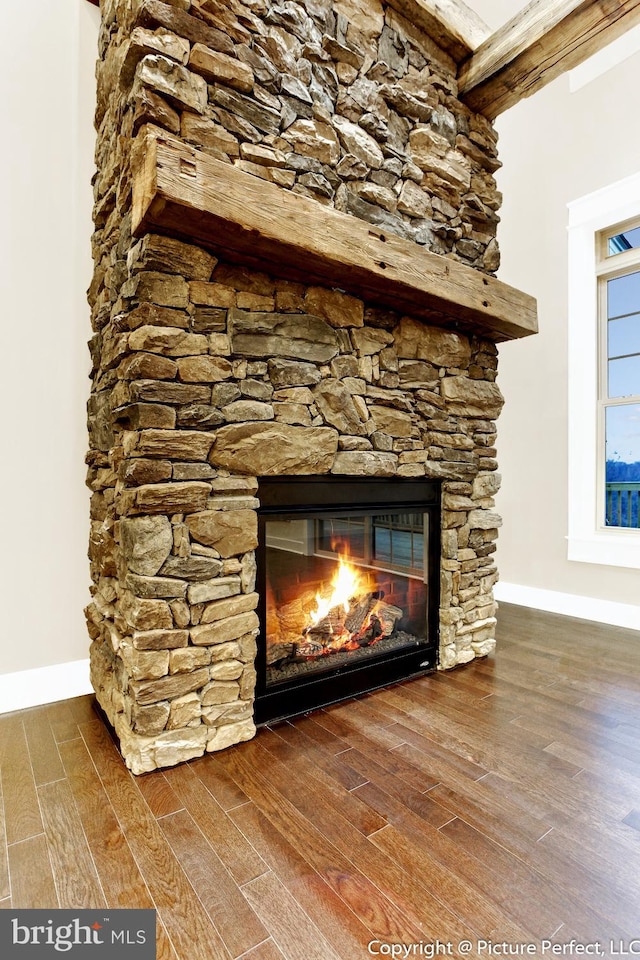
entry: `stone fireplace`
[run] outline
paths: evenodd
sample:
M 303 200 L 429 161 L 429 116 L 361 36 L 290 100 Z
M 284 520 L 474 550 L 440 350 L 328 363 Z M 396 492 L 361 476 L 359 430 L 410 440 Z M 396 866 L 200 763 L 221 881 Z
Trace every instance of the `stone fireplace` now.
M 134 773 L 169 765 L 251 738 L 258 723 L 428 669 L 450 669 L 494 648 L 497 515 L 496 419 L 503 403 L 496 381 L 497 341 L 536 332 L 533 300 L 497 281 L 496 137 L 490 124 L 457 98 L 456 69 L 467 47 L 443 25 L 427 33 L 420 3 L 371 0 L 231 0 L 102 0 L 95 189 L 94 279 L 91 287 L 93 387 L 89 403 L 92 601 L 87 610 L 95 692 Z M 343 561 L 362 579 L 338 600 L 327 592 Z M 297 675 L 293 699 L 274 707 L 273 688 L 290 689 Z M 309 620 L 316 593 L 326 605 Z M 358 670 L 368 676 L 357 690 L 350 682 Z

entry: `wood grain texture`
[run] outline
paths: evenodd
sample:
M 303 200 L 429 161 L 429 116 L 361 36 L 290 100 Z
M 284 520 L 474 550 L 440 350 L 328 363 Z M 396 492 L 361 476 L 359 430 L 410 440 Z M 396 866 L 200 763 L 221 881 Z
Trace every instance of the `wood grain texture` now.
M 490 35 L 490 30 L 473 9 L 460 0 L 387 0 L 388 5 L 403 16 L 422 31 L 455 61 L 459 62 L 466 57 Z
M 41 834 L 43 828 L 34 779 L 33 769 L 23 725 L 22 718 L 15 713 L 4 717 L 0 717 L 0 755 L 2 759 L 5 824 L 7 843 L 11 844 Z
M 465 331 L 481 331 L 490 338 L 501 340 L 526 336 L 537 332 L 536 302 L 532 297 L 453 259 L 437 255 L 370 224 L 259 179 L 203 153 L 157 129 L 145 127 L 136 140 L 133 183 L 133 231 L 138 236 L 152 229 L 185 238 L 262 269 L 277 266 L 279 275 L 295 280 L 324 283 L 426 320 Z
M 498 615 L 498 653 L 454 672 L 421 678 L 261 730 L 255 740 L 168 771 L 135 778 L 126 770 L 102 722 L 94 720 L 90 697 L 0 717 L 0 810 L 11 794 L 6 814 L 18 836 L 33 815 L 33 798 L 42 805 L 45 832 L 0 847 L 0 908 L 48 907 L 88 901 L 98 882 L 109 907 L 158 907 L 157 949 L 160 960 L 282 960 L 313 956 L 360 960 L 372 938 L 408 943 L 462 937 L 529 942 L 557 931 L 551 939 L 587 943 L 636 937 L 640 881 L 640 747 L 640 646 L 638 633 L 502 605 Z M 57 741 L 64 777 L 35 787 L 33 769 L 46 779 L 48 762 L 34 736 L 25 736 L 25 722 L 47 742 Z M 23 783 L 30 813 L 24 821 L 14 809 Z M 60 732 L 84 734 L 61 741 Z
M 460 67 L 458 77 L 461 98 L 471 108 L 492 119 L 522 99 L 529 96 L 563 73 L 573 68 L 640 22 L 640 0 L 535 0 L 480 45 Z
M 82 824 L 109 906 L 113 908 L 153 908 L 153 903 L 144 879 L 138 867 L 103 786 L 92 762 L 83 739 L 62 743 L 60 748 L 68 781 L 77 806 Z
M 12 905 L 13 909 L 55 909 L 59 907 L 59 902 L 51 866 L 46 838 L 43 834 L 9 845 L 8 852 Z
M 268 934 L 204 834 L 188 812 L 184 811 L 165 817 L 161 821 L 161 826 L 175 854 L 192 885 L 198 891 L 204 907 L 220 935 L 228 954 L 234 957 L 244 953 L 267 938 Z

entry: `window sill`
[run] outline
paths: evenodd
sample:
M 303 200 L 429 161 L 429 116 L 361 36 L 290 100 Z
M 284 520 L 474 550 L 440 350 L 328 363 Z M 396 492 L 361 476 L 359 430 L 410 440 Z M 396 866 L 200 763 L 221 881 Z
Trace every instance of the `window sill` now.
M 605 531 L 595 531 L 591 534 L 580 538 L 574 537 L 568 537 L 568 560 L 573 561 L 636 569 L 640 569 L 640 530 L 620 530 L 615 532 Z

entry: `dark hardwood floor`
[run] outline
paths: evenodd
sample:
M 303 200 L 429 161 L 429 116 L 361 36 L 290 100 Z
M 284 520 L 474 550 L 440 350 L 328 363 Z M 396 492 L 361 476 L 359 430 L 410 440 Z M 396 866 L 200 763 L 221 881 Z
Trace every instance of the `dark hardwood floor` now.
M 499 647 L 496 656 L 448 673 L 415 680 L 259 732 L 254 741 L 176 768 L 136 778 L 127 771 L 89 697 L 0 716 L 0 907 L 157 907 L 158 957 L 185 960 L 354 960 L 391 955 L 380 944 L 415 944 L 413 956 L 466 955 L 458 941 L 471 941 L 468 957 L 502 955 L 477 943 L 537 944 L 535 956 L 556 956 L 541 942 L 599 944 L 599 956 L 610 957 L 640 953 L 640 633 L 503 605 L 499 614 Z

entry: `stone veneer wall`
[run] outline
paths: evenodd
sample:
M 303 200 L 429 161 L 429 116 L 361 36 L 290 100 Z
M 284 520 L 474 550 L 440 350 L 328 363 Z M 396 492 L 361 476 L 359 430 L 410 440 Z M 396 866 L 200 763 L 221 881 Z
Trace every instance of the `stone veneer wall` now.
M 336 290 L 296 284 L 225 262 L 197 246 L 150 234 L 137 241 L 130 233 L 132 139 L 140 126 L 151 122 L 252 173 L 376 223 L 486 271 L 496 269 L 495 137 L 487 123 L 456 100 L 454 77 L 437 49 L 375 0 L 312 0 L 283 4 L 254 0 L 177 0 L 102 0 L 101 61 L 98 68 L 98 129 L 92 311 L 93 392 L 89 402 L 92 602 L 88 609 L 93 684 L 135 773 L 178 762 L 252 737 L 257 619 L 255 612 L 256 475 L 332 474 L 351 476 L 425 476 L 443 479 L 440 667 L 449 667 L 489 652 L 494 646 L 493 559 L 499 519 L 491 507 L 499 482 L 493 445 L 502 398 L 496 384 L 496 348 L 487 340 L 427 326 Z

